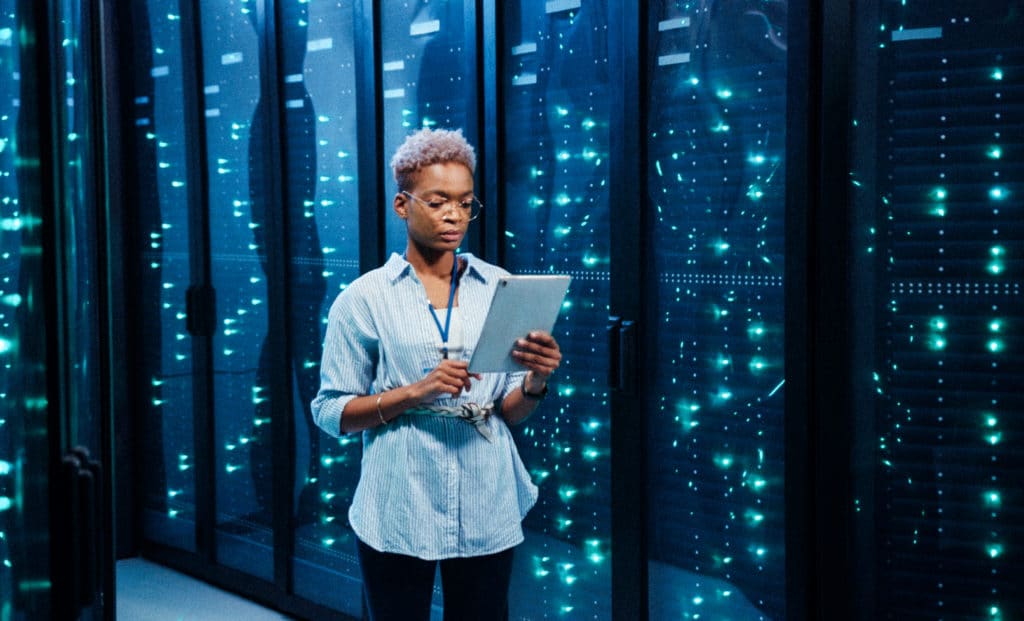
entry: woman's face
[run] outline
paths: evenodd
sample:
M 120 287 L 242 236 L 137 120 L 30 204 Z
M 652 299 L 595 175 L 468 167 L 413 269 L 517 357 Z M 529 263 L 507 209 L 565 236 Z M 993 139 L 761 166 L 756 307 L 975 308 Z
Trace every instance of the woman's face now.
M 409 241 L 422 249 L 442 252 L 453 251 L 459 247 L 468 228 L 469 216 L 457 203 L 473 197 L 474 183 L 472 174 L 464 164 L 452 162 L 431 165 L 423 168 L 416 173 L 414 187 L 407 190 L 408 194 L 400 192 L 395 197 L 394 210 L 406 221 Z M 445 203 L 440 207 L 431 207 L 428 203 Z

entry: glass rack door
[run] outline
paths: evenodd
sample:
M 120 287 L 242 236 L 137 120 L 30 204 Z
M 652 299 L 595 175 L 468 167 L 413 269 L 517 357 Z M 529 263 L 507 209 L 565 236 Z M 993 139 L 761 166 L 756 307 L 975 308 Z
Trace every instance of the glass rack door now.
M 1004 2 L 944 2 L 868 2 L 858 14 L 853 135 L 853 202 L 859 218 L 853 232 L 857 291 L 863 294 L 857 314 L 859 430 L 855 463 L 857 516 L 858 607 L 876 619 L 1013 619 L 1021 612 L 1019 549 L 1024 537 L 1024 501 L 1018 480 L 1023 466 L 1024 357 L 1022 288 L 1024 227 L 1020 209 L 1024 191 L 1024 55 L 1022 14 Z
M 655 348 L 648 359 L 653 394 L 647 399 L 650 619 L 704 618 L 757 620 L 785 618 L 784 405 L 784 273 L 787 55 L 785 3 L 721 3 L 712 10 L 696 8 L 691 2 L 665 1 L 650 3 L 649 41 L 648 192 L 651 202 L 650 245 L 655 274 L 647 318 Z
M 47 382 L 53 369 L 48 368 L 47 343 L 51 333 L 46 321 L 42 218 L 44 183 L 39 165 L 42 154 L 38 128 L 44 120 L 39 112 L 37 88 L 47 78 L 37 65 L 32 39 L 21 39 L 21 32 L 33 32 L 36 26 L 29 3 L 0 0 L 0 436 L 0 555 L 6 561 L 0 565 L 0 607 L 14 619 L 46 618 L 50 613 L 50 512 L 48 504 L 50 445 L 53 433 L 48 427 Z
M 549 389 L 558 395 L 542 404 L 529 420 L 515 430 L 523 460 L 540 489 L 540 499 L 525 519 L 526 541 L 518 552 L 512 586 L 513 616 L 527 618 L 608 618 L 611 613 L 611 521 L 610 422 L 606 328 L 610 298 L 611 203 L 607 188 L 612 120 L 611 101 L 618 92 L 609 68 L 608 33 L 610 12 L 605 2 L 550 2 L 525 0 L 503 3 L 504 43 L 503 108 L 505 137 L 502 158 L 505 180 L 502 203 L 505 211 L 503 267 L 515 273 L 561 273 L 573 276 L 569 294 L 555 329 L 565 360 Z
M 347 522 L 347 508 L 357 483 L 360 454 L 359 435 L 330 438 L 311 419 L 310 404 L 319 387 L 322 340 L 327 314 L 336 295 L 359 275 L 360 229 L 359 225 L 357 129 L 355 75 L 355 12 L 353 3 L 311 3 L 295 0 L 281 3 L 281 71 L 284 93 L 285 171 L 289 264 L 291 359 L 296 446 L 294 573 L 295 594 L 354 616 L 361 615 L 361 585 L 352 531 Z

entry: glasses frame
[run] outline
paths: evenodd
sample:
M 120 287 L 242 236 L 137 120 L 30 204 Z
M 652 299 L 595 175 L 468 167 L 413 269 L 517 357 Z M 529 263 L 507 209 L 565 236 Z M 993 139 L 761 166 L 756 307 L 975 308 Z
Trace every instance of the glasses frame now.
M 465 214 L 467 209 L 464 202 L 453 198 L 435 202 L 426 200 L 407 191 L 401 190 L 401 193 L 421 203 L 430 209 L 433 213 L 440 213 L 444 208 L 452 207 L 456 213 Z M 468 209 L 468 221 L 473 221 L 479 217 L 484 207 L 483 203 L 474 194 L 471 199 L 471 205 Z M 477 207 L 475 213 L 473 211 L 473 206 Z

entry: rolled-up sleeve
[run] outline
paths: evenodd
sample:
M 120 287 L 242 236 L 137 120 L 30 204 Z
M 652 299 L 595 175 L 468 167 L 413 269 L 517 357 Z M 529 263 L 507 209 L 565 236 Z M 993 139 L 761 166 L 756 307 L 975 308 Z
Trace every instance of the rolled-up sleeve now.
M 504 399 L 512 392 L 519 389 L 525 379 L 526 371 L 510 373 L 506 374 L 504 383 L 502 389 L 501 398 Z
M 351 287 L 337 296 L 329 313 L 321 364 L 321 379 L 319 392 L 311 404 L 312 417 L 317 425 L 330 435 L 337 437 L 341 435 L 341 420 L 344 409 L 348 402 L 357 397 L 370 394 L 379 357 L 379 337 L 366 299 Z

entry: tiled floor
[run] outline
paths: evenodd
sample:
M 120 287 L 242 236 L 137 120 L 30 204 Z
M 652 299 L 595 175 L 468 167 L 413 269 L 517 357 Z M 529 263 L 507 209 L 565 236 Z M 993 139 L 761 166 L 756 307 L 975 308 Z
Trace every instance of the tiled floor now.
M 117 621 L 283 621 L 291 618 L 167 568 L 142 559 L 133 558 L 117 562 Z

